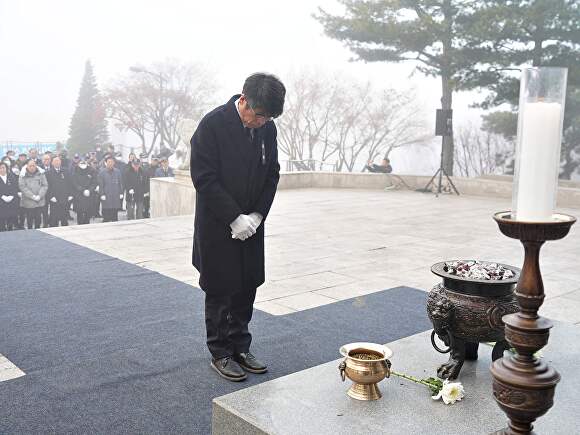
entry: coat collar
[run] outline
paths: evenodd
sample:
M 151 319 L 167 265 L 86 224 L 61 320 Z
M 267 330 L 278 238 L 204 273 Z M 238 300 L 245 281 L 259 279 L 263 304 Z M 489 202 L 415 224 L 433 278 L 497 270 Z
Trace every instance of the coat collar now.
M 244 126 L 242 122 L 238 111 L 234 104 L 241 96 L 241 94 L 236 94 L 230 98 L 230 100 L 224 105 L 224 113 L 227 125 L 227 128 L 236 146 L 234 146 L 236 152 L 246 168 L 250 166 L 257 151 L 259 151 L 257 146 L 255 144 L 263 140 L 263 136 L 265 128 L 255 129 L 254 144 L 252 144 L 246 134 Z

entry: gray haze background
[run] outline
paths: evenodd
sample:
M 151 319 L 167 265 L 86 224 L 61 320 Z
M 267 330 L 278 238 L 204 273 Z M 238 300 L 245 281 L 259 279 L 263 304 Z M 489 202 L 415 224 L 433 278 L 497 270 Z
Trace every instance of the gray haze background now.
M 413 74 L 413 64 L 398 64 L 351 62 L 352 54 L 338 42 L 324 36 L 321 25 L 310 16 L 320 7 L 338 14 L 343 8 L 333 0 L 256 1 L 219 0 L 210 2 L 173 0 L 160 1 L 102 0 L 97 2 L 64 0 L 43 1 L 21 0 L 0 0 L 0 84 L 2 104 L 0 108 L 0 141 L 65 141 L 68 137 L 68 127 L 75 107 L 86 60 L 91 58 L 100 89 L 117 75 L 126 73 L 131 65 L 145 65 L 168 58 L 204 63 L 217 72 L 215 79 L 219 85 L 218 101 L 224 101 L 240 90 L 246 76 L 255 71 L 268 71 L 276 74 L 282 79 L 294 70 L 311 69 L 322 73 L 338 71 L 361 80 L 368 80 L 378 86 L 402 89 L 415 88 L 424 117 L 433 125 L 440 97 L 440 81 Z M 391 156 L 396 171 L 402 173 L 431 173 L 439 165 L 440 139 L 436 137 L 428 147 L 413 147 L 396 150 Z M 467 108 L 476 96 L 472 93 L 457 93 L 454 103 L 456 127 L 467 122 L 478 122 L 481 111 Z M 114 144 L 137 145 L 137 141 L 131 135 L 112 132 L 111 140 Z

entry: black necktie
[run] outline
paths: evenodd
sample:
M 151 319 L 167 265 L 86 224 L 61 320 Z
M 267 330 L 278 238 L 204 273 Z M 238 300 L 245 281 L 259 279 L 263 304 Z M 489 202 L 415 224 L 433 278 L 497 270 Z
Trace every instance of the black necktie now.
M 252 141 L 253 143 L 253 129 L 249 128 L 246 127 L 245 129 L 246 135 L 251 143 Z

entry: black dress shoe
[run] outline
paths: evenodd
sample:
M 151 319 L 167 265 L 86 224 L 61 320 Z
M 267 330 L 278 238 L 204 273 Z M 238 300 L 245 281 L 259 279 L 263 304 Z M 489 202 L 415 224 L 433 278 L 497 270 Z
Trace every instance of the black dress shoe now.
M 245 380 L 247 376 L 237 362 L 233 360 L 229 357 L 225 357 L 221 358 L 212 358 L 211 365 L 216 371 L 220 376 L 228 380 L 236 382 Z
M 240 353 L 234 356 L 236 362 L 245 370 L 252 373 L 261 374 L 267 372 L 267 366 L 254 357 L 249 351 L 248 353 Z

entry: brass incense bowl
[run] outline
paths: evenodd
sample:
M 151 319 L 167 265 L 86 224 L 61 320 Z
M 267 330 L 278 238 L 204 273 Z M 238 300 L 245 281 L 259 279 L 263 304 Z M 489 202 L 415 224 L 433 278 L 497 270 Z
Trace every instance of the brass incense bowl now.
M 354 382 L 346 394 L 354 399 L 367 401 L 380 399 L 382 395 L 377 385 L 377 383 L 390 376 L 390 371 L 391 363 L 389 359 L 394 354 L 388 347 L 373 343 L 352 343 L 342 346 L 339 351 L 345 358 L 338 366 L 343 383 L 347 377 Z

